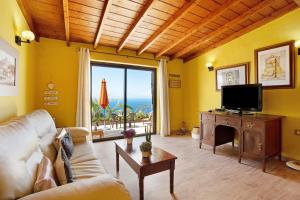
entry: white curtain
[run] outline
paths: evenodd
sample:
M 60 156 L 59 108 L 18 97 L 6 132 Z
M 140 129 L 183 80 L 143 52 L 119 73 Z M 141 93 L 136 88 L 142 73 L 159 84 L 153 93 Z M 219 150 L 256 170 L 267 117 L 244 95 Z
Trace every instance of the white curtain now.
M 170 122 L 169 103 L 169 99 L 168 82 L 167 63 L 166 59 L 161 59 L 159 63 L 158 74 L 158 79 L 160 88 L 159 89 L 160 117 L 160 135 L 162 136 L 166 136 L 170 135 Z
M 89 49 L 85 48 L 80 48 L 79 55 L 79 66 L 78 87 L 77 103 L 76 122 L 76 126 L 81 127 L 85 127 L 89 129 L 91 129 L 91 123 L 90 102 L 90 54 Z

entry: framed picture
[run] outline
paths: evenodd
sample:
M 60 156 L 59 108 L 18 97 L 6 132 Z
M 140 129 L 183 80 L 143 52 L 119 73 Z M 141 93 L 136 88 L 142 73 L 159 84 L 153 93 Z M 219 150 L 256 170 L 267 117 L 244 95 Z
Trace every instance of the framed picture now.
M 247 84 L 249 81 L 249 62 L 245 63 L 238 64 L 222 67 L 216 69 L 216 90 L 221 90 L 221 86 L 228 85 L 236 85 Z
M 18 94 L 18 64 L 19 60 L 18 51 L 14 48 L 10 46 L 7 42 L 1 39 L 0 40 L 0 96 L 17 96 Z
M 294 56 L 295 58 L 294 51 L 294 41 L 290 41 L 288 42 L 282 43 L 262 48 L 255 50 L 256 80 L 257 83 L 261 83 L 265 88 L 294 88 L 294 73 L 295 67 Z

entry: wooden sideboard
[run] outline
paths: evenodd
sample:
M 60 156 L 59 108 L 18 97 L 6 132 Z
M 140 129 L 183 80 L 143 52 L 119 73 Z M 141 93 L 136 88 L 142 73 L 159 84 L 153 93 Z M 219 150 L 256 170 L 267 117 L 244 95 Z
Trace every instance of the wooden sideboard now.
M 217 146 L 231 142 L 234 147 L 234 138 L 236 133 L 239 141 L 239 162 L 241 162 L 242 157 L 248 157 L 262 160 L 262 169 L 265 173 L 266 163 L 267 159 L 274 156 L 278 156 L 281 160 L 281 126 L 282 116 L 268 115 L 262 114 L 246 115 L 230 114 L 223 112 L 201 112 L 200 116 L 201 120 L 201 124 L 200 149 L 203 142 L 213 147 L 214 154 Z

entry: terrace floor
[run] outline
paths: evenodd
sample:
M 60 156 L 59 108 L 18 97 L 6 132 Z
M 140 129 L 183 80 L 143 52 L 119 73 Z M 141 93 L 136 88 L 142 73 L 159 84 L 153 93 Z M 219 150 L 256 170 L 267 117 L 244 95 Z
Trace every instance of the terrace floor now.
M 117 127 L 114 123 L 114 125 L 106 124 L 108 125 L 101 125 L 96 128 L 99 130 L 103 130 L 104 134 L 104 137 L 102 138 L 106 138 L 117 137 L 122 136 L 121 132 L 124 130 L 124 125 L 119 123 Z M 136 122 L 129 124 L 128 122 L 126 126 L 128 130 L 129 129 L 134 129 L 136 132 L 136 134 L 144 134 L 148 132 L 152 132 L 152 123 L 150 122 Z M 100 137 L 96 137 L 93 139 L 97 139 Z M 93 129 L 94 131 L 94 126 Z

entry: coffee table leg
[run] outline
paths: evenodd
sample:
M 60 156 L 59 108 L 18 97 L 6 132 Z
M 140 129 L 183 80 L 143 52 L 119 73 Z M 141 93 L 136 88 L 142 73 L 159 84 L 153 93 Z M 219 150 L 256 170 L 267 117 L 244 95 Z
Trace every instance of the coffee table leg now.
M 171 161 L 170 172 L 170 193 L 173 194 L 174 190 L 174 175 L 175 165 L 175 161 Z
M 140 200 L 144 200 L 144 176 L 139 176 L 139 192 Z
M 117 146 L 116 148 L 116 171 L 119 172 L 119 154 L 117 150 Z

